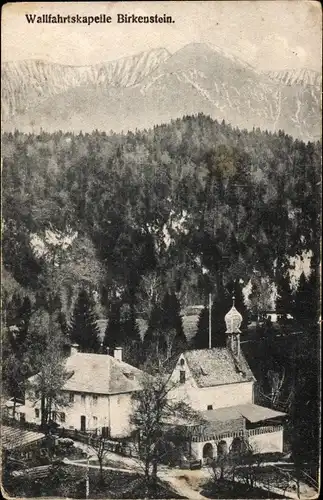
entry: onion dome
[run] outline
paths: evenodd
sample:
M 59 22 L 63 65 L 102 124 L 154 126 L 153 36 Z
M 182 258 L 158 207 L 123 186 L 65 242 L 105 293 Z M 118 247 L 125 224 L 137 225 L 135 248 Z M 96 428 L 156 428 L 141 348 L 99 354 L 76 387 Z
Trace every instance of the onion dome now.
M 235 297 L 233 297 L 233 304 L 231 308 L 225 316 L 226 329 L 226 333 L 230 334 L 235 333 L 241 333 L 240 328 L 243 319 L 241 314 L 239 312 L 235 307 Z

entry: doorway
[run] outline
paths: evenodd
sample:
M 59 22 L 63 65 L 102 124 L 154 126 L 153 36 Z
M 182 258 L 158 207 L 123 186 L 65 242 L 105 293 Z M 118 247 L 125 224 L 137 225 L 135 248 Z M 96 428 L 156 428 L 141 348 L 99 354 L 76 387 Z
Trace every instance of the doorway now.
M 81 420 L 81 426 L 80 430 L 83 432 L 87 431 L 86 430 L 86 418 L 83 414 L 80 418 Z
M 213 457 L 213 447 L 211 443 L 206 443 L 203 448 L 203 459 L 212 459 Z

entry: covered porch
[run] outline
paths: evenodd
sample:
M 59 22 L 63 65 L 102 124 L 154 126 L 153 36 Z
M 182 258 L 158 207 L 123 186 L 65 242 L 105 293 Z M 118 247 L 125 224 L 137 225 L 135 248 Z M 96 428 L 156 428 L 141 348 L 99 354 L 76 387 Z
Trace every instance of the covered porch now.
M 201 425 L 195 426 L 191 426 L 189 432 L 190 436 L 188 450 L 190 456 L 196 459 L 201 460 L 205 463 L 209 460 L 228 454 L 229 452 L 236 453 L 242 452 L 246 445 L 252 449 L 254 453 L 283 452 L 283 421 L 285 413 L 276 411 L 268 408 L 253 404 L 244 404 L 202 412 L 204 421 Z

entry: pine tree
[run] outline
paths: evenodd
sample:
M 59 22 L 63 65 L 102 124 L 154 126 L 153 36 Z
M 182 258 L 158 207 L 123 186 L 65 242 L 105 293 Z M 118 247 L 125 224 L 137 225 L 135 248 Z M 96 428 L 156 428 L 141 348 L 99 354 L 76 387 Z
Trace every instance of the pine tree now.
M 112 351 L 115 347 L 119 347 L 123 343 L 123 339 L 121 329 L 121 321 L 120 304 L 114 302 L 111 306 L 104 338 L 103 345 L 108 348 Z
M 9 328 L 9 339 L 13 350 L 18 359 L 22 358 L 25 352 L 26 345 L 25 345 L 28 332 L 28 328 L 32 313 L 32 308 L 30 300 L 28 296 L 26 296 L 22 299 L 20 295 L 14 294 L 8 306 L 7 313 L 7 319 L 6 324 Z
M 152 343 L 155 345 L 157 354 L 168 358 L 175 354 L 187 349 L 187 341 L 183 330 L 182 319 L 180 315 L 180 304 L 175 293 L 166 292 L 161 305 L 156 305 L 152 312 L 144 341 L 144 346 L 149 352 Z
M 305 275 L 303 272 L 299 279 L 297 290 L 295 294 L 295 302 L 294 315 L 298 322 L 305 325 L 312 325 L 318 322 L 319 306 L 318 302 L 319 298 L 319 286 L 316 274 L 316 270 L 312 269 L 309 277 L 306 279 Z
M 123 343 L 126 342 L 136 342 L 140 341 L 139 327 L 138 327 L 136 319 L 136 314 L 134 306 L 130 306 L 120 322 L 120 334 L 121 332 L 120 338 L 123 339 Z
M 7 390 L 13 398 L 13 412 L 15 415 L 17 398 L 23 397 L 25 386 L 26 376 L 28 369 L 28 363 L 26 362 L 27 342 L 27 338 L 32 312 L 30 299 L 26 296 L 22 299 L 19 295 L 14 295 L 8 307 L 9 317 L 7 321 L 8 328 L 5 332 L 3 339 L 3 380 Z
M 182 323 L 182 319 L 180 315 L 180 304 L 177 297 L 175 293 L 169 293 L 167 292 L 164 297 L 162 307 L 161 328 L 167 331 L 174 329 L 178 337 L 183 339 L 184 335 L 183 327 Z
M 293 297 L 291 288 L 290 283 L 290 278 L 288 272 L 281 275 L 276 283 L 277 287 L 276 312 L 279 313 L 281 322 L 286 322 L 287 318 L 287 314 L 293 310 Z
M 136 319 L 136 315 L 134 306 L 132 303 L 127 309 L 126 315 L 124 314 L 120 324 L 120 339 L 123 339 L 119 345 L 123 347 L 124 355 L 124 360 L 130 364 L 137 366 L 141 365 L 142 357 L 142 344 L 138 325 Z
M 212 347 L 225 347 L 227 339 L 226 331 L 225 316 L 229 310 L 232 305 L 232 300 L 230 296 L 223 291 L 219 296 L 215 298 L 212 307 Z
M 292 457 L 294 461 L 296 470 L 302 470 L 307 464 L 313 464 L 313 471 L 319 471 L 317 465 L 319 461 L 320 450 L 319 449 L 320 425 L 320 363 L 317 354 L 319 349 L 320 337 L 320 333 L 317 325 L 307 328 L 307 335 L 298 337 L 294 357 L 294 396 L 290 414 L 291 424 L 291 445 Z
M 195 349 L 202 349 L 208 347 L 209 337 L 209 309 L 205 306 L 201 311 L 199 315 L 197 326 L 197 330 L 195 335 L 193 339 L 193 345 Z
M 72 343 L 77 343 L 82 352 L 98 352 L 100 344 L 99 339 L 99 332 L 94 311 L 94 303 L 85 289 L 82 289 L 79 293 L 74 309 L 69 331 Z
M 223 291 L 220 295 L 215 297 L 212 305 L 211 320 L 211 343 L 212 347 L 226 347 L 226 327 L 224 318 L 232 305 L 232 301 L 229 295 Z M 193 341 L 193 344 L 196 349 L 209 348 L 209 310 L 207 306 L 201 311 L 198 322 L 197 331 Z
M 149 319 L 148 326 L 147 330 L 144 337 L 143 346 L 146 356 L 153 356 L 157 358 L 161 358 L 166 352 L 167 348 L 166 339 L 164 333 L 161 329 L 162 317 L 163 317 L 162 310 L 161 306 L 157 304 L 153 308 Z

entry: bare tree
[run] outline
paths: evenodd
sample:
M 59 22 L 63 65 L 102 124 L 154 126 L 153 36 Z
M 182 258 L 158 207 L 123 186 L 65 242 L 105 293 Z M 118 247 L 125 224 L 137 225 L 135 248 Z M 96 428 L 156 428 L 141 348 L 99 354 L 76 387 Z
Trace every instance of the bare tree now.
M 241 446 L 235 451 L 232 446 L 228 453 L 219 454 L 216 458 L 210 460 L 208 464 L 212 479 L 215 484 L 219 481 L 227 480 L 232 481 L 239 480 L 251 488 L 255 486 L 258 471 L 263 460 L 259 451 L 259 450 L 251 446 L 247 439 L 241 439 Z
M 161 462 L 165 453 L 165 443 L 169 438 L 169 432 L 170 428 L 186 422 L 199 422 L 202 420 L 200 414 L 194 411 L 184 402 L 171 401 L 169 397 L 169 393 L 174 387 L 169 382 L 169 377 L 160 366 L 155 371 L 153 375 L 147 375 L 142 378 L 140 391 L 134 393 L 133 398 L 134 409 L 131 420 L 136 438 L 136 446 L 141 467 L 143 468 L 144 476 L 145 491 L 147 496 L 153 495 L 156 490 L 157 480 L 158 466 Z
M 149 318 L 151 314 L 153 308 L 156 304 L 160 302 L 163 290 L 162 281 L 156 272 L 152 272 L 148 274 L 143 276 L 140 283 L 140 287 L 139 292 L 145 315 Z
M 282 389 L 285 379 L 285 369 L 283 368 L 281 373 L 276 372 L 272 370 L 268 370 L 267 375 L 267 377 L 270 383 L 271 388 L 271 392 L 270 396 L 271 398 L 271 402 L 273 406 L 279 401 Z
M 98 436 L 91 435 L 93 436 L 91 438 L 89 435 L 89 444 L 91 444 L 91 448 L 94 451 L 99 463 L 100 473 L 100 480 L 103 485 L 104 481 L 103 468 L 104 459 L 108 452 L 107 441 L 108 443 L 108 438 L 102 434 Z
M 58 412 L 69 405 L 66 395 L 61 391 L 69 375 L 65 369 L 63 356 L 60 347 L 59 338 L 49 336 L 46 340 L 45 347 L 42 352 L 37 354 L 35 363 L 39 370 L 37 374 L 30 378 L 27 384 L 27 389 L 29 393 L 29 398 L 35 405 L 39 400 L 41 404 L 41 427 L 46 428 L 51 419 L 55 420 L 55 417 Z
M 234 481 L 235 462 L 232 458 L 230 454 L 225 455 L 220 455 L 214 459 L 210 459 L 208 465 L 212 480 L 215 484 L 217 481 L 221 481 L 231 476 Z

